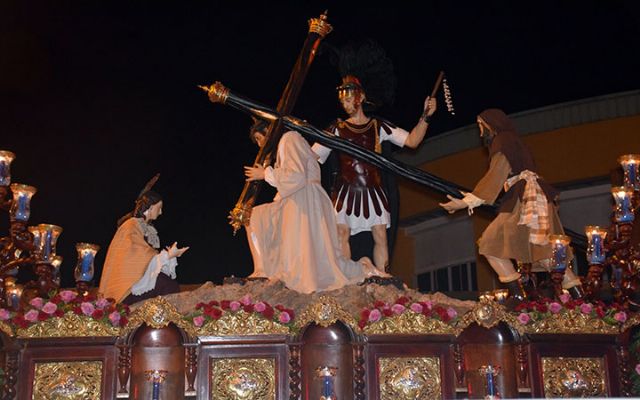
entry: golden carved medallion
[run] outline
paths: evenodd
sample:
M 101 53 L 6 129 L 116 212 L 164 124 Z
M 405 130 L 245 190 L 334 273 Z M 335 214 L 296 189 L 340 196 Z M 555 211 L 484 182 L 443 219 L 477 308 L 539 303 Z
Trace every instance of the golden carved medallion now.
M 276 386 L 275 377 L 275 358 L 269 358 L 243 359 L 238 358 L 211 358 L 211 375 L 210 380 L 211 394 L 211 398 L 215 400 L 275 400 L 275 390 Z
M 315 303 L 308 305 L 296 320 L 296 327 L 301 328 L 312 322 L 323 327 L 327 327 L 339 320 L 348 325 L 353 329 L 357 329 L 357 323 L 355 319 L 341 307 L 333 297 L 325 296 L 321 296 Z
M 497 325 L 501 322 L 504 322 L 517 330 L 521 335 L 524 331 L 524 329 L 515 316 L 509 313 L 504 306 L 490 299 L 481 299 L 474 308 L 464 314 L 456 326 L 458 329 L 458 334 L 473 323 L 486 328 L 489 329 Z
M 383 335 L 394 334 L 448 334 L 455 335 L 459 334 L 458 330 L 452 326 L 445 323 L 439 320 L 427 317 L 419 313 L 412 312 L 408 310 L 399 315 L 394 315 L 368 325 L 364 328 L 363 332 L 368 335 L 377 334 Z
M 160 329 L 165 327 L 172 323 L 185 331 L 191 335 L 195 334 L 195 327 L 191 324 L 185 321 L 182 316 L 171 303 L 164 298 L 160 296 L 146 301 L 138 308 L 132 312 L 128 323 L 124 330 L 126 335 L 144 324 L 155 329 Z
M 205 324 L 196 330 L 197 336 L 221 336 L 244 335 L 290 334 L 289 328 L 276 322 L 262 318 L 254 313 L 247 313 L 243 311 L 239 311 L 234 313 L 230 312 L 225 313 L 220 319 L 210 321 Z
M 56 362 L 36 363 L 35 367 L 33 387 L 33 400 L 99 400 L 103 397 L 101 396 L 102 378 L 102 368 L 103 366 L 101 361 L 75 361 L 73 362 Z
M 555 357 L 542 357 L 542 368 L 544 388 L 544 394 L 546 398 L 556 398 L 607 397 L 605 377 L 607 376 L 603 358 L 577 358 Z
M 439 358 L 435 357 L 409 358 L 385 358 L 379 358 L 379 370 L 380 400 L 428 400 L 442 398 L 441 387 Z
M 115 327 L 108 323 L 97 321 L 90 317 L 82 315 L 78 315 L 72 312 L 67 312 L 64 316 L 51 318 L 37 323 L 25 329 L 21 328 L 17 330 L 17 336 L 24 338 L 66 337 L 82 337 L 97 336 L 101 337 L 110 336 L 119 336 L 121 328 Z

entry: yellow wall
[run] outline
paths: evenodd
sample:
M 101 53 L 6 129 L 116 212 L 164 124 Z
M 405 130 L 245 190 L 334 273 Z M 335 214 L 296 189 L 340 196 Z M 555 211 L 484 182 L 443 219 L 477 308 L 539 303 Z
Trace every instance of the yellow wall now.
M 537 165 L 539 174 L 552 184 L 563 183 L 609 176 L 613 173 L 620 173 L 617 159 L 621 154 L 640 153 L 640 115 L 580 125 L 524 136 L 523 139 L 532 151 Z M 488 158 L 486 150 L 480 147 L 451 155 L 423 164 L 420 168 L 442 178 L 471 189 L 487 170 Z M 445 197 L 428 189 L 406 181 L 400 180 L 400 215 L 401 219 L 425 213 L 438 207 L 438 202 L 446 201 Z M 392 262 L 394 275 L 401 277 L 409 286 L 415 286 L 414 240 L 400 228 Z M 495 275 L 483 257 L 478 257 L 477 264 L 478 287 L 480 291 L 490 290 L 498 286 Z M 474 235 L 478 238 L 490 220 L 484 215 L 474 215 Z
M 616 160 L 621 154 L 640 153 L 640 116 L 635 116 L 586 124 L 524 136 L 523 139 L 533 152 L 539 174 L 552 184 L 584 180 L 590 178 L 607 176 L 620 167 Z M 488 164 L 487 151 L 483 148 L 476 148 L 451 155 L 423 164 L 420 168 L 442 178 L 471 189 L 487 170 Z M 430 190 L 402 180 L 400 186 L 400 217 L 405 218 L 427 212 L 436 208 L 438 203 L 446 200 L 443 195 L 437 194 Z

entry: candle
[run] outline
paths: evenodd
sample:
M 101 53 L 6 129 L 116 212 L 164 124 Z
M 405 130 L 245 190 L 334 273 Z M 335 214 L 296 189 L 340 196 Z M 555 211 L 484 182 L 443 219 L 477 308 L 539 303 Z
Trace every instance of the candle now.
M 321 391 L 320 400 L 337 400 L 334 387 L 334 378 L 337 372 L 337 368 L 335 367 L 321 366 L 316 368 L 316 373 L 317 377 L 321 379 L 322 384 L 321 387 Z
M 486 392 L 486 396 L 483 398 L 492 400 L 495 399 L 501 399 L 496 388 L 496 378 L 500 371 L 500 366 L 484 365 L 477 369 L 481 375 L 485 377 Z
M 8 151 L 0 150 L 0 186 L 9 186 L 11 181 L 10 167 L 11 163 L 15 157 L 13 153 Z
M 640 154 L 627 154 L 619 157 L 618 161 L 621 165 L 624 173 L 624 181 L 623 185 L 628 188 L 630 188 L 637 191 L 640 190 L 640 178 L 639 174 L 640 160 Z
M 21 184 L 11 184 L 10 187 L 13 193 L 13 199 L 10 211 L 10 217 L 11 221 L 16 221 L 27 222 L 30 215 L 30 202 L 32 197 L 37 191 L 35 187 Z
M 94 272 L 94 261 L 96 253 L 101 248 L 97 245 L 88 243 L 76 243 L 76 249 L 78 254 L 78 258 L 74 274 L 76 281 L 90 282 L 93 278 Z
M 626 223 L 633 222 L 634 218 L 633 210 L 631 204 L 631 198 L 633 194 L 633 189 L 627 187 L 622 186 L 618 187 L 613 187 L 611 191 L 615 201 L 615 216 L 616 222 L 622 223 Z
M 164 381 L 167 375 L 168 371 L 164 370 L 145 370 L 146 379 L 152 383 L 152 400 L 160 400 L 160 391 L 161 385 Z
M 590 264 L 602 264 L 605 259 L 605 255 L 603 243 L 608 231 L 597 226 L 586 226 L 585 231 L 588 241 L 587 255 L 587 259 Z
M 570 242 L 570 237 L 563 235 L 550 235 L 549 238 L 552 248 L 552 259 L 554 264 L 553 269 L 557 271 L 563 271 L 567 268 L 568 260 L 568 246 Z

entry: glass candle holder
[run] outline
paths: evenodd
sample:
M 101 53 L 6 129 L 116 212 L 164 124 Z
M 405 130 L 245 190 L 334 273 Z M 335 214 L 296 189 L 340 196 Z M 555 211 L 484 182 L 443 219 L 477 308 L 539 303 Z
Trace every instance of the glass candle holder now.
M 59 287 L 60 285 L 60 268 L 63 261 L 63 257 L 59 255 L 55 255 L 51 260 L 52 272 L 52 279 L 55 284 Z
M 63 230 L 61 227 L 50 224 L 40 224 L 36 226 L 40 236 L 39 242 L 38 255 L 38 261 L 47 262 L 51 262 L 56 254 L 56 242 Z
M 33 236 L 33 241 L 34 251 L 33 249 L 34 254 L 32 254 L 38 258 L 38 254 L 41 246 L 41 233 L 37 226 L 28 226 L 28 230 Z
M 614 215 L 616 222 L 621 223 L 629 223 L 634 221 L 634 215 L 631 201 L 633 194 L 633 189 L 628 187 L 621 186 L 617 187 L 614 187 L 610 190 L 615 201 L 615 210 Z
M 587 259 L 590 264 L 602 264 L 605 260 L 604 241 L 607 235 L 607 230 L 596 226 L 585 226 L 585 233 L 587 237 L 588 242 L 587 253 Z
M 486 291 L 488 292 L 483 292 L 483 293 L 479 295 L 479 301 L 484 302 L 491 302 L 495 300 L 495 294 L 492 292 L 490 291 Z
M 13 194 L 13 199 L 10 210 L 10 217 L 11 221 L 27 222 L 30 216 L 30 203 L 32 196 L 36 193 L 37 189 L 35 187 L 21 184 L 11 184 L 10 187 Z
M 320 366 L 316 368 L 316 374 L 317 378 L 321 380 L 321 393 L 319 399 L 322 400 L 338 400 L 335 391 L 335 384 L 334 380 L 338 369 L 337 367 Z
M 5 297 L 7 308 L 16 311 L 20 308 L 20 303 L 23 292 L 23 286 L 16 283 L 16 277 L 7 277 L 4 284 L 5 286 Z
M 563 235 L 549 235 L 549 241 L 552 248 L 552 259 L 553 263 L 552 267 L 554 271 L 565 271 L 567 267 L 569 259 L 568 256 L 568 246 L 571 241 L 570 237 Z
M 507 289 L 496 289 L 492 292 L 495 299 L 498 303 L 503 304 L 506 300 L 507 299 L 509 294 L 509 290 Z
M 9 186 L 11 182 L 10 166 L 12 162 L 15 157 L 14 153 L 8 151 L 0 150 L 0 186 Z
M 483 398 L 487 400 L 501 399 L 497 389 L 496 380 L 501 368 L 498 366 L 484 365 L 477 369 L 481 375 L 484 379 L 485 383 L 485 390 L 486 394 Z
M 100 250 L 100 246 L 88 243 L 77 243 L 76 248 L 78 256 L 77 263 L 74 272 L 74 277 L 76 281 L 90 282 L 93 278 L 94 274 L 94 261 L 96 253 Z
M 640 154 L 628 154 L 622 156 L 618 158 L 618 162 L 620 163 L 624 173 L 623 185 L 628 188 L 632 188 L 635 192 L 636 191 L 640 190 L 640 177 L 639 173 L 640 161 Z

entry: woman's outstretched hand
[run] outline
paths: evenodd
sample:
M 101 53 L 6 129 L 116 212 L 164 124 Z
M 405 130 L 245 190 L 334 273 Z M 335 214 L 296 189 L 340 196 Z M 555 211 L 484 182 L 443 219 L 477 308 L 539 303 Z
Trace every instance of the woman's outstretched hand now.
M 167 246 L 166 248 L 169 258 L 175 258 L 179 257 L 186 252 L 189 248 L 188 246 L 186 247 L 178 248 L 177 246 L 177 242 L 174 242 L 171 246 Z

